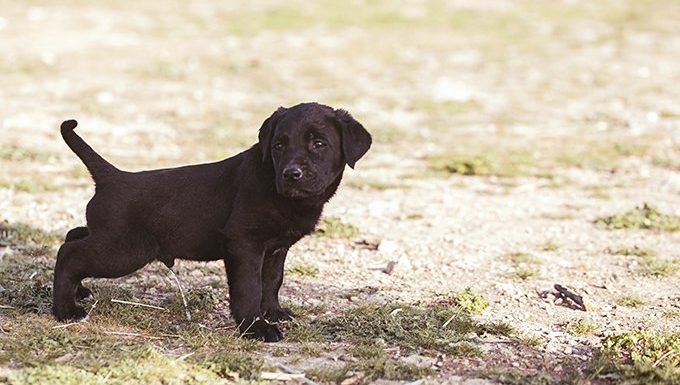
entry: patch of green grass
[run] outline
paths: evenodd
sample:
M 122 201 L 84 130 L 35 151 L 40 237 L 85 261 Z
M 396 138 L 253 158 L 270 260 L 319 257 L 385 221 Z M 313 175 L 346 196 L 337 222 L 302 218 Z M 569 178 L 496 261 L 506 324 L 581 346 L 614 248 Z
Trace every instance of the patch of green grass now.
M 316 266 L 304 264 L 298 264 L 290 267 L 286 267 L 286 273 L 288 274 L 301 276 L 314 277 L 318 276 L 319 270 Z
M 672 260 L 660 260 L 652 257 L 640 258 L 639 263 L 641 267 L 640 273 L 645 276 L 664 277 L 672 276 L 680 271 L 680 257 Z
M 526 174 L 522 166 L 527 163 L 528 155 L 523 153 L 517 153 L 512 157 L 507 158 L 495 157 L 487 153 L 483 155 L 471 155 L 450 153 L 427 158 L 428 167 L 434 171 L 452 174 L 458 174 L 472 176 L 485 176 L 514 177 Z
M 576 320 L 569 321 L 566 326 L 566 330 L 571 334 L 579 336 L 583 336 L 590 335 L 594 334 L 597 330 L 597 326 L 589 321 L 582 319 L 574 319 Z
M 360 361 L 357 369 L 366 374 L 365 381 L 370 382 L 374 381 L 378 379 L 395 380 L 399 381 L 421 379 L 435 373 L 434 369 L 427 367 L 401 362 L 397 360 L 388 358 L 384 357 L 376 357 Z
M 347 377 L 350 367 L 349 365 L 342 365 L 344 366 L 332 367 L 322 367 L 310 369 L 305 371 L 306 376 L 314 380 L 319 381 L 325 383 L 334 383 L 338 384 Z
M 406 219 L 409 220 L 417 220 L 425 218 L 423 217 L 425 216 L 421 213 L 410 213 L 406 215 Z
M 646 203 L 622 214 L 615 215 L 599 218 L 594 221 L 597 226 L 611 230 L 616 229 L 647 229 L 652 230 L 674 232 L 680 230 L 680 216 L 661 213 L 654 207 Z
M 359 234 L 359 229 L 353 225 L 342 222 L 339 218 L 330 216 L 328 217 L 323 217 L 321 221 L 317 226 L 315 233 L 316 235 L 329 237 L 336 238 L 350 238 L 358 234 Z
M 656 255 L 656 253 L 653 249 L 645 248 L 641 248 L 637 246 L 629 247 L 622 246 L 624 247 L 612 247 L 605 250 L 608 254 L 616 255 L 631 256 L 643 257 L 652 256 Z
M 463 290 L 456 293 L 454 297 L 456 304 L 469 313 L 474 314 L 479 314 L 489 306 L 488 300 L 482 295 L 472 290 L 474 289 L 468 287 Z
M 527 374 L 526 372 L 522 372 L 511 370 L 493 370 L 485 372 L 479 373 L 480 377 L 493 380 L 501 384 L 508 385 L 545 385 L 560 384 L 561 382 L 546 373 L 541 372 L 533 374 Z
M 649 148 L 647 141 L 657 140 L 653 138 L 645 138 L 645 144 L 638 138 L 628 137 L 612 142 L 611 138 L 598 136 L 577 139 L 573 137 L 543 138 L 527 143 L 526 139 L 506 135 L 501 143 L 494 143 L 480 136 L 458 137 L 458 142 L 453 144 L 454 148 L 446 152 L 426 158 L 427 165 L 432 170 L 440 173 L 449 174 L 508 177 L 529 176 L 540 178 L 556 178 L 556 170 L 568 168 L 609 169 L 616 166 L 620 160 L 627 157 L 645 155 Z M 604 192 L 597 189 L 593 191 L 597 197 L 607 198 Z
M 52 155 L 47 153 L 37 151 L 23 147 L 18 146 L 14 145 L 0 145 L 0 159 L 4 160 L 20 162 L 25 161 L 44 161 L 48 159 Z
M 645 301 L 638 297 L 630 295 L 625 295 L 618 297 L 616 300 L 617 305 L 635 308 L 641 306 L 645 304 Z
M 542 250 L 547 252 L 556 251 L 559 249 L 559 245 L 554 242 L 555 241 L 549 240 L 542 245 Z
M 352 180 L 347 184 L 353 188 L 362 189 L 368 189 L 382 191 L 390 189 L 407 189 L 411 187 L 404 184 L 385 182 L 376 180 Z
M 663 315 L 665 318 L 669 318 L 673 319 L 680 318 L 680 308 L 671 308 L 673 309 L 668 309 L 664 311 Z
M 539 336 L 524 336 L 516 338 L 515 337 L 515 341 L 517 341 L 526 346 L 536 349 L 544 345 L 546 341 L 542 338 Z
M 16 246 L 20 247 L 40 245 L 55 245 L 61 241 L 62 237 L 44 231 L 22 223 L 9 223 L 7 220 L 0 222 L 0 244 Z
M 162 353 L 152 347 L 133 350 L 128 353 L 128 357 L 121 356 L 120 360 L 111 362 L 107 365 L 96 369 L 79 367 L 60 364 L 49 364 L 8 372 L 9 383 L 16 384 L 121 384 L 136 383 L 177 384 L 206 384 L 221 381 L 220 376 L 211 370 Z
M 505 258 L 509 260 L 513 264 L 514 268 L 514 275 L 519 278 L 523 280 L 529 279 L 537 276 L 539 272 L 537 266 L 542 262 L 537 258 L 529 253 L 521 252 L 514 252 L 506 255 Z
M 432 306 L 416 306 L 404 304 L 396 305 L 366 305 L 350 308 L 331 318 L 320 317 L 310 322 L 298 319 L 287 325 L 287 333 L 293 340 L 342 342 L 361 343 L 375 343 L 375 341 L 388 341 L 408 351 L 434 350 L 450 354 L 474 355 L 480 353 L 477 348 L 469 344 L 470 336 L 476 334 L 487 334 L 509 336 L 515 332 L 508 324 L 484 324 L 472 320 L 467 312 L 455 306 L 437 304 Z
M 680 383 L 680 332 L 656 332 L 640 330 L 635 330 L 606 336 L 602 342 L 602 347 L 591 363 L 590 371 L 593 378 L 601 378 L 618 383 L 633 384 L 675 384 Z

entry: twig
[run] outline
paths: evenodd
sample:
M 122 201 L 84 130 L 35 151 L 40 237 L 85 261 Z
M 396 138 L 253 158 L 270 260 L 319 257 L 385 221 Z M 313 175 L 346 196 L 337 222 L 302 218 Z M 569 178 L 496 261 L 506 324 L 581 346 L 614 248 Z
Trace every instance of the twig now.
M 87 313 L 87 314 L 85 318 L 89 318 L 90 315 L 95 308 L 98 303 L 98 299 L 96 300 L 95 301 L 92 306 Z
M 80 322 L 72 322 L 70 323 L 64 324 L 53 326 L 52 329 L 57 329 L 69 327 L 73 325 L 75 325 L 79 323 Z
M 261 319 L 259 317 L 255 317 L 257 318 L 254 318 L 250 325 L 241 333 L 239 337 L 241 338 L 247 334 L 250 329 L 255 323 L 257 321 Z M 244 320 L 239 324 L 239 328 L 236 330 L 240 329 L 240 324 L 241 326 Z
M 15 309 L 15 307 L 6 305 L 0 305 L 0 309 Z
M 587 311 L 587 309 L 582 296 L 575 293 L 563 286 L 555 283 L 554 287 L 558 292 L 558 293 L 562 298 L 571 300 L 575 305 L 576 308 L 583 311 Z
M 126 304 L 129 305 L 145 307 L 160 310 L 166 311 L 167 309 L 158 306 L 152 305 L 136 302 L 121 300 L 116 299 L 112 299 L 109 301 L 116 303 Z
M 185 354 L 179 357 L 178 360 L 182 361 L 186 359 L 187 358 L 188 358 L 195 354 L 195 352 L 192 352 Z
M 161 337 L 149 336 L 143 334 L 135 333 L 122 332 L 112 331 L 104 331 L 105 334 L 116 335 L 134 337 L 142 337 L 150 339 L 161 339 Z
M 677 352 L 678 351 L 670 350 L 665 353 L 657 360 L 652 364 L 652 367 L 657 367 L 661 362 L 663 360 L 667 357 L 670 356 L 675 355 Z
M 270 372 L 260 372 L 260 379 L 264 380 L 277 381 L 289 381 L 304 378 L 304 373 L 292 373 Z
M 185 315 L 188 322 L 191 322 L 191 316 L 183 290 L 179 280 L 177 276 L 173 270 L 169 269 L 170 272 L 173 277 L 174 278 L 179 289 L 185 312 Z
M 456 317 L 460 315 L 460 310 L 456 310 L 456 312 L 442 325 L 442 329 L 446 328 Z

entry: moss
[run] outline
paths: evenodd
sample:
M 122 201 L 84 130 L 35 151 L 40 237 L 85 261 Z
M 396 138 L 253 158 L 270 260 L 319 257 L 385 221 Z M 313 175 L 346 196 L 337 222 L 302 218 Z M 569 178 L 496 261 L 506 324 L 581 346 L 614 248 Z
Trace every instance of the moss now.
M 336 238 L 351 238 L 359 233 L 359 229 L 351 224 L 343 223 L 339 218 L 333 217 L 324 217 L 318 225 L 315 231 L 316 235 L 329 237 Z
M 474 292 L 472 288 L 468 287 L 463 290 L 456 293 L 454 297 L 456 301 L 457 305 L 469 313 L 475 314 L 479 314 L 489 306 L 488 300 L 482 295 L 478 293 Z
M 680 230 L 680 216 L 665 214 L 660 212 L 654 207 L 646 203 L 626 212 L 621 214 L 603 217 L 596 219 L 595 223 L 597 226 L 611 230 L 618 229 L 643 229 L 673 232 Z
M 593 360 L 590 366 L 591 377 L 606 379 L 617 383 L 634 384 L 675 384 L 680 383 L 680 332 L 656 332 L 640 330 L 635 330 L 606 336 L 602 341 L 602 347 Z
M 633 308 L 641 306 L 645 304 L 645 301 L 638 297 L 630 295 L 625 295 L 618 297 L 616 300 L 617 305 L 628 307 L 632 307 Z
M 582 319 L 577 319 L 568 322 L 566 326 L 566 330 L 571 334 L 580 336 L 591 335 L 595 333 L 597 329 L 596 325 L 586 320 Z

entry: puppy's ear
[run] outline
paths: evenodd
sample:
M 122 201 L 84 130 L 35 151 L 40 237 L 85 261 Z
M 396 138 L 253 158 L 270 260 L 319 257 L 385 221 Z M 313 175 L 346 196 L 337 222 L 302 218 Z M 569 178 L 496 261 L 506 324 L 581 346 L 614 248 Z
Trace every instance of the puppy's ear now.
M 284 114 L 287 109 L 283 107 L 279 107 L 271 116 L 264 121 L 259 131 L 258 139 L 259 141 L 259 146 L 263 155 L 262 162 L 267 162 L 270 158 L 270 152 L 271 140 L 273 136 L 275 129 L 276 125 L 281 118 Z
M 346 111 L 338 108 L 335 112 L 341 129 L 342 145 L 342 149 L 345 161 L 349 167 L 354 168 L 355 164 L 369 149 L 372 143 L 372 137 L 365 128 Z

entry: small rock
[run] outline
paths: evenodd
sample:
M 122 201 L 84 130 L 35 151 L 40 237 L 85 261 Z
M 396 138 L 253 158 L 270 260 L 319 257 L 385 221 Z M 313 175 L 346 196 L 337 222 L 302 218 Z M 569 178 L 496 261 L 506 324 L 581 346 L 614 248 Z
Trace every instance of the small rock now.
M 389 240 L 382 240 L 378 246 L 377 250 L 382 253 L 388 254 L 392 254 L 396 252 L 399 248 L 396 242 Z

